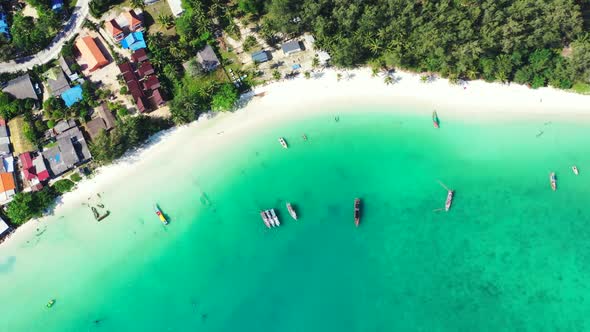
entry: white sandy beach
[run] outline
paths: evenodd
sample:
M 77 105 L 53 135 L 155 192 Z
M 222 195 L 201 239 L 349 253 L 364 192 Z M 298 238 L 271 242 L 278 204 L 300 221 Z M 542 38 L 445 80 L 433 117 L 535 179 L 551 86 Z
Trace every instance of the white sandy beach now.
M 396 83 L 385 85 L 383 76 L 373 77 L 367 68 L 342 72 L 342 80 L 337 80 L 337 70 L 324 70 L 319 77 L 308 79 L 302 77 L 257 88 L 253 94 L 259 95 L 246 102 L 244 107 L 235 112 L 219 114 L 211 119 L 205 117 L 194 123 L 159 134 L 152 139 L 153 143 L 129 154 L 123 159 L 110 166 L 100 168 L 94 176 L 79 183 L 76 190 L 64 195 L 57 209 L 77 208 L 91 196 L 115 185 L 134 173 L 145 164 L 171 152 L 187 150 L 186 142 L 191 139 L 190 153 L 204 156 L 209 156 L 261 127 L 323 111 L 331 112 L 336 107 L 368 104 L 375 105 L 414 105 L 429 111 L 433 109 L 442 110 L 442 116 L 457 117 L 468 117 L 473 114 L 489 116 L 505 120 L 521 116 L 541 115 L 558 116 L 575 121 L 590 119 L 590 97 L 549 88 L 535 90 L 515 84 L 508 85 L 492 84 L 481 81 L 471 81 L 464 85 L 450 85 L 446 79 L 438 79 L 430 83 L 422 83 L 418 74 L 399 72 L 394 75 Z M 31 221 L 21 227 L 7 240 L 0 247 L 15 245 L 31 237 L 44 219 Z

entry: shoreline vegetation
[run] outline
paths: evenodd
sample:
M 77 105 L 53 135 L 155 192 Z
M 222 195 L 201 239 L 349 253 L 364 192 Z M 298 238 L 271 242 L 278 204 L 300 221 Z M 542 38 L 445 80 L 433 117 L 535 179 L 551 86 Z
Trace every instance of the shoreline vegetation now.
M 332 114 L 336 108 L 339 112 L 346 112 L 347 107 L 353 105 L 382 105 L 392 112 L 397 112 L 400 106 L 418 106 L 426 111 L 424 115 L 424 125 L 431 126 L 431 111 L 436 108 L 443 121 L 454 119 L 468 120 L 491 116 L 502 120 L 516 120 L 520 118 L 560 116 L 563 120 L 569 117 L 578 122 L 590 117 L 586 107 L 589 97 L 551 88 L 535 90 L 519 85 L 505 85 L 475 81 L 463 86 L 452 84 L 444 78 L 429 83 L 421 80 L 420 75 L 406 72 L 396 72 L 396 84 L 386 86 L 381 78 L 373 76 L 369 68 L 343 72 L 332 70 L 324 70 L 321 77 L 313 79 L 298 78 L 287 80 L 260 87 L 242 97 L 245 106 L 233 112 L 210 117 L 203 116 L 197 121 L 146 137 L 138 137 L 132 150 L 115 150 L 121 156 L 109 155 L 93 177 L 81 181 L 72 192 L 66 193 L 58 202 L 56 209 L 72 207 L 119 181 L 123 181 L 127 174 L 136 173 L 142 162 L 158 157 L 162 150 L 174 150 L 174 146 L 183 143 L 182 135 L 200 135 L 198 152 L 206 158 L 237 141 L 279 121 L 288 121 L 318 114 Z M 55 189 L 45 189 L 31 198 L 18 200 L 19 205 L 32 207 L 28 216 L 39 217 L 43 204 L 52 205 L 57 195 Z M 25 223 L 10 237 L 31 235 L 41 219 Z M 295 93 L 300 96 L 297 105 L 290 103 L 288 98 Z

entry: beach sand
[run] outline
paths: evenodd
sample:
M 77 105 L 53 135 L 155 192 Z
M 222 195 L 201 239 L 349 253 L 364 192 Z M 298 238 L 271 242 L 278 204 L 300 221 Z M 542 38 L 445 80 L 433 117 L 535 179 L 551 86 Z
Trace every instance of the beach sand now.
M 254 132 L 281 122 L 304 118 L 312 113 L 342 111 L 367 104 L 382 106 L 392 105 L 414 107 L 422 112 L 444 111 L 442 122 L 448 117 L 469 121 L 470 117 L 484 117 L 500 121 L 543 115 L 548 119 L 557 118 L 563 121 L 586 122 L 590 119 L 590 96 L 576 94 L 552 88 L 531 89 L 525 86 L 514 84 L 489 83 L 482 81 L 471 81 L 460 84 L 450 84 L 447 79 L 436 79 L 430 83 L 422 82 L 418 74 L 400 71 L 393 74 L 395 83 L 386 86 L 383 74 L 373 77 L 369 68 L 344 71 L 329 69 L 315 72 L 310 80 L 300 77 L 290 80 L 285 80 L 259 87 L 242 97 L 241 106 L 237 111 L 204 115 L 196 122 L 157 134 L 142 148 L 130 152 L 120 160 L 111 165 L 99 168 L 93 176 L 78 183 L 76 189 L 60 198 L 57 209 L 79 208 L 80 204 L 109 187 L 115 186 L 144 165 L 164 156 L 182 153 L 184 143 L 189 139 L 200 148 L 189 152 L 205 158 L 229 145 Z M 43 218 L 31 221 L 17 229 L 0 247 L 14 246 L 30 239 L 44 222 Z M 336 79 L 340 72 L 342 79 Z

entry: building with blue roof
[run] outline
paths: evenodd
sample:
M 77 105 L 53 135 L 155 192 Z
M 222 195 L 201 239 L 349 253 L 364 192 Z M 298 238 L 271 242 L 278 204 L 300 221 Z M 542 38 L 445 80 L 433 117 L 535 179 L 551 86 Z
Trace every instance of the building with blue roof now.
M 66 106 L 69 107 L 82 100 L 83 98 L 83 91 L 81 86 L 77 85 L 67 90 L 61 94 L 61 97 L 64 101 Z
M 51 7 L 53 11 L 58 11 L 62 9 L 64 4 L 64 1 L 62 0 L 51 0 Z
M 132 32 L 124 38 L 121 42 L 121 46 L 125 49 L 130 49 L 134 51 L 144 48 L 147 46 L 145 42 L 144 37 L 142 32 Z
M 4 35 L 6 39 L 9 39 L 10 37 L 9 28 L 6 14 L 5 13 L 0 11 L 0 33 Z

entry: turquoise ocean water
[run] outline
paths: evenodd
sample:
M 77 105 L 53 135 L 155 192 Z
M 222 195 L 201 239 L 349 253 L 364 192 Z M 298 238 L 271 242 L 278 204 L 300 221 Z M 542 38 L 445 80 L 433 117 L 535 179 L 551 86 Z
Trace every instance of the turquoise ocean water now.
M 266 128 L 205 159 L 191 156 L 192 146 L 162 156 L 162 162 L 143 168 L 120 185 L 101 194 L 113 215 L 100 224 L 93 221 L 86 207 L 59 209 L 39 234 L 15 249 L 0 248 L 0 331 L 559 331 L 590 331 L 590 195 L 589 124 L 543 117 L 511 120 L 442 116 L 441 130 L 432 129 L 429 112 L 415 112 L 409 109 L 387 114 L 378 108 L 365 108 L 347 112 L 337 110 Z M 284 226 L 267 230 L 258 216 L 260 208 L 278 208 Z M 437 183 L 438 179 L 457 191 L 453 207 L 449 213 L 432 211 L 444 206 L 446 191 Z M 353 227 L 353 198 L 361 197 L 364 201 L 361 228 Z M 159 224 L 151 207 L 156 200 L 172 222 L 166 227 Z M 290 200 L 300 213 L 300 221 L 291 221 L 284 206 Z M 558 191 L 550 191 L 548 172 L 557 171 Z M 291 146 L 284 151 L 276 139 L 283 135 Z M 576 178 L 569 168 L 576 163 L 582 173 Z M 53 309 L 44 308 L 50 297 L 58 299 Z M 305 132 L 310 140 L 300 139 Z

